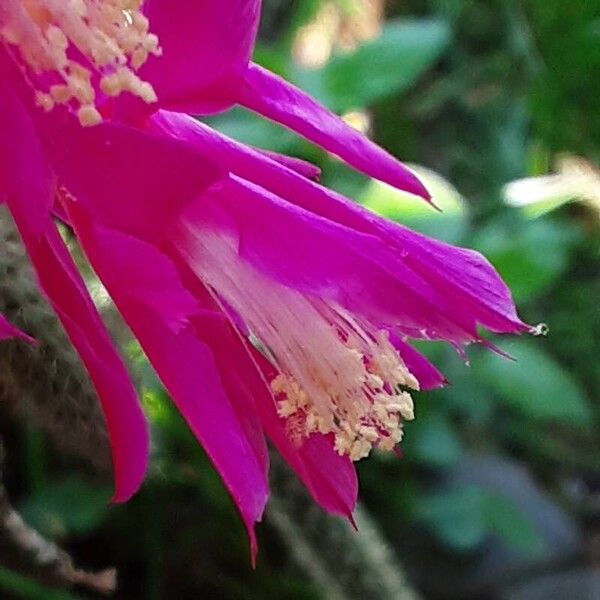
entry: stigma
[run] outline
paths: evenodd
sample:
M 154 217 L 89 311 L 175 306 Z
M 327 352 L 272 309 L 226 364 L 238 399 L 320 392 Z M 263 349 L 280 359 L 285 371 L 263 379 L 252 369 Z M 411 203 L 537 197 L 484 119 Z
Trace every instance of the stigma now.
M 97 125 L 102 119 L 96 103 L 98 89 L 108 96 L 117 96 L 126 91 L 148 103 L 155 102 L 157 98 L 151 84 L 141 79 L 136 73 L 151 55 L 158 56 L 161 52 L 157 36 L 149 32 L 149 23 L 141 10 L 142 0 L 3 0 L 0 10 L 0 39 L 22 67 L 24 75 L 34 90 L 37 105 L 46 111 L 50 111 L 57 105 L 64 105 L 75 111 L 82 126 Z

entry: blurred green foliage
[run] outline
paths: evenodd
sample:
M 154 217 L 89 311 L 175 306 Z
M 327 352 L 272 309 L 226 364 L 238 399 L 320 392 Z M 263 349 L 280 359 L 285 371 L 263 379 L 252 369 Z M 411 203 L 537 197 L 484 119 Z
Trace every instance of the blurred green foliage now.
M 414 83 L 439 57 L 449 41 L 449 29 L 444 21 L 420 19 L 416 20 L 394 19 L 385 24 L 377 38 L 360 46 L 356 51 L 351 53 L 336 53 L 322 68 L 310 70 L 302 68 L 293 63 L 289 64 L 283 73 L 292 79 L 298 85 L 333 110 L 340 113 L 367 106 L 398 94 L 411 87 Z
M 302 86 L 338 112 L 368 111 L 374 138 L 395 154 L 415 164 L 431 188 L 442 213 L 355 174 L 297 137 L 238 109 L 209 122 L 241 141 L 315 161 L 323 168 L 323 181 L 388 217 L 430 235 L 482 251 L 510 284 L 523 316 L 530 323 L 546 322 L 550 332 L 547 337 L 495 342 L 513 361 L 478 347 L 469 350 L 470 368 L 450 349 L 435 345 L 423 348 L 453 384 L 445 390 L 418 394 L 416 421 L 407 426 L 402 460 L 381 456 L 360 464 L 363 499 L 419 585 L 426 591 L 436 575 L 418 553 L 436 553 L 447 563 L 460 557 L 471 573 L 490 539 L 497 539 L 526 562 L 535 558 L 551 543 L 531 514 L 508 492 L 461 480 L 455 474 L 466 457 L 483 454 L 518 463 L 536 481 L 543 496 L 557 503 L 580 532 L 598 517 L 586 508 L 600 481 L 599 416 L 600 283 L 598 215 L 569 204 L 536 219 L 502 201 L 502 186 L 520 177 L 550 173 L 557 153 L 570 152 L 597 164 L 600 154 L 600 2 L 544 0 L 414 0 L 386 2 L 386 19 L 379 36 L 350 53 L 335 46 L 330 61 L 313 71 L 294 62 L 292 51 L 297 30 L 315 18 L 324 3 L 319 0 L 266 1 L 262 36 L 256 59 Z M 222 486 L 146 366 L 144 370 L 145 403 L 155 431 L 152 476 L 139 496 L 126 506 L 106 508 L 107 491 L 75 478 L 60 478 L 52 471 L 27 484 L 21 506 L 24 516 L 45 533 L 62 540 L 92 565 L 118 564 L 123 598 L 295 598 L 325 597 L 291 564 L 273 531 L 262 529 L 258 570 L 249 570 L 245 533 Z M 36 592 L 0 570 L 0 587 L 25 597 L 37 598 Z M 461 597 L 459 591 L 434 589 L 431 597 Z M 352 21 L 355 4 L 349 0 L 337 3 Z

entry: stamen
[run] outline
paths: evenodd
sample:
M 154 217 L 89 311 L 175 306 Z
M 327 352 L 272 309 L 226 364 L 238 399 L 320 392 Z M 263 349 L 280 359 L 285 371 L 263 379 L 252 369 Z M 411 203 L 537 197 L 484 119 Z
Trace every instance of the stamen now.
M 308 295 L 274 282 L 238 257 L 234 240 L 225 234 L 184 224 L 173 237 L 188 263 L 200 278 L 206 283 L 241 316 L 249 329 L 267 351 L 280 373 L 271 383 L 279 416 L 286 420 L 289 437 L 298 445 L 313 433 L 334 434 L 336 452 L 356 460 L 366 457 L 374 447 L 390 451 L 403 438 L 402 422 L 414 418 L 413 399 L 405 389 L 418 389 L 419 385 L 391 343 L 387 332 L 375 329 L 334 302 Z
M 141 11 L 142 0 L 3 0 L 0 10 L 0 40 L 17 51 L 29 79 L 47 80 L 49 74 L 54 81 L 47 89 L 37 89 L 36 103 L 46 111 L 52 110 L 56 104 L 68 105 L 76 112 L 82 125 L 87 126 L 99 123 L 102 117 L 95 104 L 97 87 L 112 97 L 127 91 L 149 104 L 158 100 L 151 85 L 141 79 L 136 73 L 150 55 L 159 56 L 161 52 L 157 37 L 148 31 L 149 22 Z

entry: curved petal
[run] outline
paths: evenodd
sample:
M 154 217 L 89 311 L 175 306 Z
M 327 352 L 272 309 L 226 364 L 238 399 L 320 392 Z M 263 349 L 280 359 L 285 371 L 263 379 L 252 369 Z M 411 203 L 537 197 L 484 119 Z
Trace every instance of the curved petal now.
M 270 397 L 266 384 L 260 377 L 255 366 L 249 359 L 238 335 L 233 331 L 227 318 L 215 306 L 191 318 L 197 335 L 201 337 L 211 351 L 225 391 L 252 447 L 256 461 L 265 478 L 267 476 L 269 464 L 268 452 L 256 404 L 257 397 Z
M 400 355 L 409 370 L 416 378 L 419 383 L 421 390 L 429 390 L 438 388 L 443 386 L 448 382 L 440 371 L 430 363 L 427 359 L 408 344 L 392 331 L 389 339 Z
M 22 221 L 27 219 L 31 234 L 37 237 L 41 236 L 46 226 L 48 212 L 53 202 L 54 177 L 33 124 L 26 109 L 8 86 L 3 84 L 0 88 L 0 126 L 2 132 L 0 136 L 0 190 L 11 199 L 11 212 Z
M 243 337 L 235 332 L 230 319 L 223 314 L 221 322 L 213 318 L 208 322 L 205 312 L 201 317 L 192 317 L 196 327 L 204 333 L 226 382 L 230 390 L 228 394 L 234 404 L 239 404 L 242 411 L 251 411 L 259 418 L 261 427 L 277 450 L 299 477 L 317 504 L 330 513 L 338 514 L 351 519 L 358 495 L 358 483 L 353 463 L 346 457 L 339 456 L 334 449 L 334 443 L 330 436 L 313 435 L 298 447 L 291 442 L 287 433 L 285 423 L 277 414 L 275 402 L 267 383 L 278 374 L 272 364 Z M 195 297 L 205 296 L 204 305 L 211 306 L 212 302 L 199 287 L 200 282 L 190 273 L 196 283 L 192 287 Z M 186 283 L 194 284 L 186 278 Z
M 423 185 L 413 173 L 388 153 L 294 86 L 277 76 L 252 63 L 246 73 L 243 86 L 236 90 L 236 96 L 238 103 L 258 113 L 291 129 L 326 150 L 336 155 L 353 167 L 367 175 L 385 182 L 395 187 L 428 199 L 430 195 Z
M 179 221 L 184 225 L 168 235 L 190 263 L 201 265 L 205 262 L 201 249 L 212 234 L 222 237 L 235 247 L 238 257 L 266 275 L 272 280 L 306 294 L 328 299 L 366 318 L 373 323 L 399 328 L 415 337 L 452 340 L 463 343 L 478 339 L 475 319 L 470 313 L 459 310 L 425 277 L 407 267 L 401 254 L 394 252 L 376 236 L 356 231 L 291 204 L 259 187 L 234 177 L 207 192 L 197 202 L 189 204 Z
M 60 319 L 66 331 L 82 359 L 97 390 L 106 419 L 112 449 L 115 483 L 114 502 L 123 502 L 130 498 L 138 489 L 143 479 L 147 465 L 149 446 L 147 426 L 133 386 L 122 362 L 118 356 L 70 256 L 53 224 L 48 219 L 47 230 L 40 239 L 32 235 L 26 222 L 16 218 L 16 222 L 38 277 L 41 287 Z
M 281 164 L 250 148 L 232 140 L 185 116 L 159 112 L 153 118 L 150 125 L 164 133 L 187 142 L 203 153 L 207 152 L 224 167 L 243 178 L 264 188 L 307 211 L 350 229 L 379 239 L 397 259 L 382 265 L 395 270 L 398 260 L 419 280 L 425 279 L 437 289 L 444 303 L 449 292 L 454 300 L 451 304 L 453 314 L 465 314 L 471 321 L 470 331 L 474 329 L 477 323 L 493 331 L 504 333 L 524 332 L 531 329 L 518 318 L 509 290 L 486 260 L 476 252 L 450 246 L 423 236 L 384 219 L 328 189 L 316 184 Z M 395 276 L 403 276 L 403 271 L 397 271 Z
M 223 110 L 231 106 L 231 92 L 242 77 L 252 55 L 260 14 L 260 0 L 145 0 L 144 11 L 150 22 L 150 30 L 158 36 L 162 50 L 162 56 L 150 59 L 140 72 L 141 77 L 151 82 L 158 96 L 160 106 L 172 110 L 198 114 L 205 114 Z
M 352 520 L 352 514 L 356 505 L 358 494 L 358 482 L 355 467 L 348 457 L 338 455 L 334 449 L 334 443 L 330 436 L 314 434 L 298 447 L 289 440 L 284 420 L 279 417 L 273 400 L 261 395 L 256 397 L 257 404 L 263 427 L 267 435 L 280 454 L 293 470 L 305 486 L 317 504 L 330 513 L 338 514 Z M 278 373 L 267 359 L 254 348 L 249 348 L 256 362 L 260 367 L 266 379 L 271 381 Z
M 28 335 L 10 323 L 4 316 L 0 314 L 0 341 L 9 339 L 16 338 L 20 339 L 30 344 L 36 344 L 36 341 Z
M 88 258 L 138 340 L 182 415 L 214 464 L 239 509 L 250 536 L 253 556 L 256 552 L 255 523 L 261 519 L 268 494 L 265 463 L 266 455 L 262 433 L 254 426 L 252 413 L 240 415 L 234 409 L 227 395 L 210 347 L 198 337 L 191 320 L 203 315 L 195 299 L 183 286 L 174 264 L 153 245 L 130 236 L 93 223 L 80 204 L 71 202 L 66 204 L 69 216 Z M 208 314 L 207 325 L 215 317 Z
M 401 226 L 396 226 L 383 220 L 379 225 L 382 238 L 406 254 L 406 262 L 414 272 L 424 275 L 450 302 L 454 302 L 457 309 L 473 315 L 477 323 L 496 333 L 518 333 L 531 332 L 532 328 L 522 322 L 518 316 L 511 293 L 491 264 L 478 252 L 468 249 L 453 246 L 428 237 Z
M 312 163 L 297 158 L 284 155 L 275 152 L 259 149 L 255 149 L 260 153 L 274 161 L 294 171 L 300 175 L 314 181 L 319 182 L 321 177 L 321 169 Z
M 80 202 L 84 202 L 95 218 L 109 224 L 114 228 L 151 241 L 158 240 L 170 220 L 201 191 L 222 177 L 222 171 L 206 156 L 199 160 L 198 154 L 182 142 L 112 122 L 105 122 L 92 128 L 82 128 L 72 116 L 56 111 L 41 118 L 39 124 L 45 147 L 62 184 Z
M 347 517 L 353 523 L 352 514 L 356 506 L 358 494 L 358 480 L 355 467 L 348 457 L 339 455 L 334 449 L 333 436 L 329 435 L 314 434 L 306 440 L 298 450 L 298 454 L 301 460 L 306 473 L 305 481 L 309 490 L 319 505 L 330 512 Z
M 87 368 L 99 396 L 106 419 L 111 441 L 115 481 L 114 501 L 125 501 L 135 493 L 144 477 L 147 464 L 149 442 L 145 420 L 129 377 L 88 294 L 79 274 L 50 217 L 50 210 L 54 196 L 53 176 L 32 124 L 8 89 L 3 88 L 0 94 L 0 168 L 2 186 L 7 194 L 7 202 L 32 262 L 40 284 Z

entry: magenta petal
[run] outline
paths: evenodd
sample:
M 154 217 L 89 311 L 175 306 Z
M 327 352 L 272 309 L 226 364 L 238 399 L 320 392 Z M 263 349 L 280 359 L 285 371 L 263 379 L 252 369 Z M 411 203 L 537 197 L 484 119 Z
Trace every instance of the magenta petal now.
M 265 432 L 279 453 L 294 471 L 317 503 L 325 510 L 351 519 L 358 495 L 358 482 L 354 466 L 347 456 L 342 457 L 335 452 L 332 437 L 319 434 L 314 434 L 299 447 L 291 442 L 285 430 L 285 422 L 277 414 L 275 405 L 272 399 L 262 395 L 256 397 L 258 410 Z M 254 357 L 267 379 L 272 380 L 277 374 L 272 365 L 255 349 L 251 349 Z
M 176 216 L 183 206 L 221 176 L 221 171 L 208 159 L 199 160 L 197 154 L 183 144 L 165 136 L 160 137 L 115 123 L 109 122 L 90 128 L 83 128 L 69 115 L 51 114 L 44 118 L 44 142 L 61 182 L 78 201 L 84 203 L 94 216 L 115 228 L 149 240 L 158 240 L 170 220 Z
M 255 183 L 309 213 L 297 222 L 309 226 L 311 213 L 336 224 L 337 230 L 329 227 L 329 240 L 339 239 L 340 226 L 368 236 L 355 239 L 354 252 L 360 255 L 357 264 L 366 260 L 375 261 L 401 284 L 406 285 L 406 294 L 396 303 L 399 316 L 410 307 L 412 313 L 420 308 L 421 325 L 438 331 L 429 331 L 426 337 L 444 337 L 459 342 L 479 340 L 476 330 L 478 324 L 497 332 L 515 333 L 529 330 L 518 317 L 509 291 L 496 272 L 482 256 L 475 252 L 450 246 L 418 234 L 382 218 L 337 194 L 318 185 L 279 163 L 254 150 L 225 137 L 186 117 L 160 112 L 152 119 L 152 126 L 176 138 L 185 140 L 239 176 Z M 274 238 L 264 235 L 257 241 L 264 246 L 273 242 L 272 257 L 282 257 L 291 245 L 302 257 L 303 245 L 294 242 L 304 238 L 291 236 L 280 225 L 274 229 Z M 244 218 L 246 223 L 247 236 L 258 235 L 268 227 L 269 220 Z M 375 277 L 378 271 L 371 268 L 371 275 L 365 275 L 364 283 L 369 285 L 369 294 L 376 293 L 381 286 Z M 282 209 L 284 200 L 270 203 L 269 211 L 282 210 L 285 222 L 291 218 L 290 211 Z M 306 253 L 307 267 L 304 279 L 312 268 L 326 262 L 320 259 L 311 262 Z M 377 238 L 388 254 L 374 253 L 373 238 Z M 448 319 L 456 322 L 466 335 L 447 328 Z M 231 208 L 237 213 L 247 212 L 248 207 L 244 203 Z M 443 321 L 435 322 L 440 309 L 446 314 Z M 256 220 L 261 225 L 253 230 L 251 226 Z M 413 337 L 423 337 L 416 330 Z M 288 268 L 290 276 L 295 272 Z
M 144 11 L 150 22 L 150 30 L 158 36 L 163 52 L 159 58 L 152 57 L 140 72 L 141 77 L 151 82 L 158 96 L 160 107 L 190 113 L 205 114 L 222 110 L 230 106 L 231 91 L 243 74 L 252 53 L 257 31 L 260 11 L 260 0 L 145 0 Z
M 309 489 L 317 502 L 325 509 L 336 514 L 340 514 L 352 520 L 352 513 L 356 505 L 358 494 L 358 481 L 354 465 L 348 457 L 338 455 L 334 448 L 333 435 L 326 436 L 319 434 L 314 434 L 305 441 L 298 451 L 310 482 Z
M 255 64 L 251 64 L 246 74 L 245 82 L 236 93 L 237 100 L 242 105 L 258 113 L 291 129 L 326 150 L 338 156 L 357 170 L 400 189 L 413 193 L 426 199 L 431 197 L 423 185 L 414 174 L 388 153 L 291 84 Z
M 111 341 L 70 256 L 53 224 L 48 220 L 46 233 L 40 238 L 32 234 L 26 222 L 16 218 L 17 225 L 22 236 L 41 285 L 83 361 L 97 390 L 106 419 L 112 449 L 115 483 L 114 502 L 127 501 L 138 489 L 143 479 L 147 466 L 149 443 L 145 419 L 137 399 L 136 393 L 123 364 L 113 347 Z
M 41 286 L 59 317 L 66 331 L 79 353 L 92 379 L 99 396 L 106 419 L 111 441 L 115 480 L 115 501 L 124 501 L 133 495 L 141 483 L 146 469 L 148 452 L 148 436 L 144 417 L 126 370 L 114 348 L 81 278 L 50 217 L 49 211 L 54 197 L 53 179 L 32 124 L 16 98 L 4 87 L 0 93 L 0 124 L 3 134 L 0 138 L 0 156 L 2 164 L 2 189 L 6 192 L 7 202 L 31 259 Z
M 423 356 L 393 332 L 390 332 L 390 340 L 402 358 L 410 372 L 415 376 L 419 383 L 421 390 L 429 390 L 441 387 L 447 383 L 445 378 L 441 372 L 435 367 Z
M 314 434 L 304 441 L 300 447 L 296 447 L 288 438 L 285 432 L 285 425 L 277 418 L 276 414 L 267 416 L 265 412 L 263 416 L 263 428 L 279 453 L 294 471 L 309 492 L 314 501 L 327 512 L 351 519 L 358 498 L 358 482 L 355 467 L 348 457 L 339 455 L 335 452 L 333 437 L 320 434 Z
M 285 429 L 285 422 L 278 417 L 274 400 L 265 380 L 274 376 L 273 368 L 259 352 L 236 334 L 223 315 L 222 319 L 209 318 L 206 312 L 192 318 L 195 326 L 204 333 L 218 364 L 232 402 L 242 414 L 250 412 L 259 418 L 261 426 L 278 451 L 296 473 L 314 499 L 325 511 L 351 518 L 358 494 L 358 484 L 353 463 L 346 457 L 341 457 L 334 450 L 331 436 L 313 435 L 301 447 L 297 447 L 290 441 Z
M 253 554 L 256 550 L 254 524 L 261 519 L 268 494 L 265 466 L 259 457 L 264 453 L 254 448 L 247 434 L 247 429 L 240 421 L 224 391 L 224 387 L 210 349 L 197 335 L 191 321 L 195 313 L 202 313 L 191 294 L 183 287 L 173 263 L 152 245 L 126 234 L 93 224 L 77 202 L 67 205 L 69 215 L 88 258 L 138 340 L 175 403 L 214 464 L 238 507 L 249 532 Z
M 53 200 L 53 176 L 37 134 L 26 110 L 8 86 L 3 83 L 0 89 L 0 128 L 2 132 L 0 136 L 0 191 L 12 198 L 11 211 L 22 220 L 27 219 L 32 234 L 37 236 L 41 235 L 47 223 L 47 215 Z M 28 213 L 20 215 L 24 210 Z
M 284 155 L 275 152 L 259 149 L 255 149 L 268 158 L 294 171 L 305 178 L 315 181 L 320 181 L 321 175 L 321 169 L 309 162 L 297 158 Z
M 444 338 L 464 342 L 476 339 L 475 321 L 467 314 L 456 314 L 453 306 L 425 279 L 411 271 L 379 238 L 346 227 L 292 205 L 263 189 L 233 177 L 188 206 L 184 215 L 202 237 L 203 231 L 219 231 L 233 238 L 238 247 L 240 259 L 246 261 L 275 281 L 305 293 L 332 300 L 377 324 L 402 327 L 403 332 L 410 332 L 416 337 Z M 177 243 L 192 261 L 194 250 L 190 241 L 180 237 Z
M 531 331 L 531 327 L 523 323 L 518 316 L 511 293 L 491 264 L 479 253 L 468 249 L 452 246 L 382 220 L 382 236 L 405 254 L 406 262 L 413 271 L 427 277 L 430 282 L 455 305 L 457 312 L 472 315 L 477 323 L 496 333 L 520 333 Z
M 13 338 L 17 338 L 22 340 L 30 344 L 36 344 L 36 341 L 28 335 L 10 323 L 4 316 L 0 314 L 0 340 L 4 340 Z
M 235 327 L 231 319 L 232 315 L 224 311 L 221 300 L 217 301 L 204 285 L 175 252 L 169 256 L 177 266 L 183 282 L 186 287 L 193 295 L 201 310 L 195 312 L 190 318 L 197 334 L 209 347 L 213 356 L 226 392 L 252 446 L 258 462 L 266 476 L 268 472 L 269 460 L 267 448 L 255 403 L 259 396 L 271 397 L 270 389 L 247 349 L 243 337 Z
M 332 438 L 319 435 L 312 436 L 300 449 L 291 442 L 285 430 L 285 422 L 277 415 L 275 402 L 267 382 L 276 376 L 275 368 L 251 344 L 236 331 L 224 313 L 220 320 L 214 318 L 207 309 L 201 313 L 193 316 L 192 320 L 198 332 L 202 334 L 210 346 L 232 402 L 239 414 L 254 414 L 259 418 L 261 426 L 282 456 L 294 470 L 319 505 L 326 510 L 350 518 L 356 502 L 358 487 L 354 466 L 348 458 L 339 456 L 334 450 Z M 204 308 L 216 308 L 215 302 L 209 295 L 206 289 L 182 263 L 183 272 L 188 274 L 184 281 Z M 252 436 L 247 428 L 247 435 Z
M 234 331 L 223 313 L 206 311 L 200 315 L 196 315 L 192 320 L 196 331 L 210 348 L 220 375 L 223 386 L 241 424 L 253 450 L 256 460 L 265 478 L 268 474 L 269 460 L 268 451 L 256 405 L 259 397 L 270 398 L 270 394 L 265 382 L 261 378 L 254 364 L 248 355 L 239 336 Z

